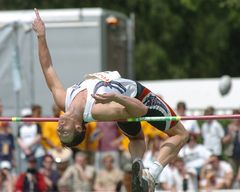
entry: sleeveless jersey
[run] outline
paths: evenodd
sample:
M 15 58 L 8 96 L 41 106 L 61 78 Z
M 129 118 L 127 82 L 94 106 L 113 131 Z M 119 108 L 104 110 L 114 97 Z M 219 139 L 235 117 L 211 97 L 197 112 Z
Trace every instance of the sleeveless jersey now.
M 102 72 L 98 73 L 90 74 L 86 76 L 84 81 L 77 84 L 75 84 L 67 89 L 67 92 L 65 102 L 65 110 L 67 110 L 75 97 L 80 92 L 84 90 L 87 90 L 87 98 L 83 114 L 83 120 L 86 122 L 94 121 L 91 111 L 95 100 L 91 95 L 94 94 L 99 93 L 97 94 L 112 93 L 123 94 L 123 95 L 131 97 L 135 97 L 137 94 L 137 86 L 136 82 L 128 79 L 121 78 L 121 77 L 117 71 L 105 71 L 107 72 Z

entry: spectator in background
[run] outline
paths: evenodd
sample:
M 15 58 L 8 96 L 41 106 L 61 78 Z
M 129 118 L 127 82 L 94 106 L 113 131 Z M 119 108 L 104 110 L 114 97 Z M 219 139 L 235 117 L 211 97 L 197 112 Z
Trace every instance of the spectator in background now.
M 11 163 L 11 167 L 13 167 L 15 163 L 14 160 L 14 150 L 15 152 L 14 138 L 13 134 L 11 132 L 11 128 L 9 124 L 5 122 L 0 122 L 0 162 L 3 161 L 8 161 Z M 3 106 L 0 100 L 0 116 L 2 116 L 3 110 Z
M 224 150 L 226 156 L 230 157 L 228 159 L 233 166 L 233 167 L 235 171 L 235 174 L 238 178 L 238 173 L 240 170 L 240 119 L 232 119 L 230 123 L 228 125 L 225 137 L 224 136 L 223 143 L 226 144 L 227 144 L 225 151 Z M 240 114 L 240 110 L 236 110 L 233 110 L 233 114 Z
M 118 183 L 123 180 L 123 172 L 119 169 L 115 167 L 114 166 L 114 160 L 111 154 L 105 154 L 105 155 L 102 160 L 103 162 L 104 168 L 102 169 L 98 172 L 97 173 L 94 185 L 94 189 L 96 192 L 109 191 L 116 191 Z
M 19 175 L 19 176 L 16 182 L 15 189 L 16 192 L 46 192 L 47 190 L 47 186 L 45 182 L 44 175 L 39 172 L 37 166 L 37 161 L 34 156 L 29 156 L 27 164 L 27 170 Z
M 42 116 L 42 107 L 40 105 L 36 104 L 35 104 L 31 106 L 32 113 L 32 117 L 35 118 L 41 118 Z M 42 131 L 42 128 L 45 123 L 46 122 L 36 122 L 40 127 Z
M 117 186 L 116 192 L 132 192 L 131 186 L 132 178 L 132 170 L 131 163 L 128 163 L 124 165 L 123 168 L 123 177 L 122 181 L 119 182 Z
M 184 161 L 185 163 L 186 168 L 192 168 L 196 170 L 198 175 L 200 175 L 200 171 L 201 169 L 204 165 L 211 155 L 211 153 L 204 145 L 200 144 L 197 143 L 197 135 L 193 134 L 195 133 L 190 133 L 190 135 L 188 143 L 180 150 L 179 155 Z
M 45 153 L 43 148 L 40 143 L 42 135 L 41 134 L 41 129 L 39 125 L 35 123 L 31 122 L 25 122 L 18 128 L 17 141 L 21 149 L 20 167 L 20 171 L 22 171 L 26 170 L 26 160 L 28 157 L 33 155 L 37 160 L 38 169 L 39 168 L 40 168 L 42 163 L 42 159 Z M 26 108 L 21 111 L 21 116 L 24 117 L 31 117 L 32 115 L 31 109 Z
M 197 121 L 195 120 L 189 120 L 185 121 L 181 121 L 184 126 L 189 133 L 193 133 L 197 135 L 200 135 L 200 129 Z M 185 102 L 181 101 L 177 103 L 177 114 L 180 116 L 185 116 L 186 114 L 187 107 Z
M 216 172 L 211 165 L 207 165 L 201 170 L 201 174 L 200 179 L 201 177 L 199 184 L 199 188 L 202 190 L 213 191 L 211 190 L 223 189 L 225 188 L 224 179 L 222 178 L 217 177 Z
M 215 187 L 221 187 L 221 189 L 229 189 L 232 187 L 233 177 L 233 171 L 231 166 L 228 162 L 218 159 L 220 158 L 216 155 L 211 155 L 210 157 L 202 169 L 201 180 L 202 180 L 201 183 L 202 187 L 207 186 L 207 180 L 204 179 L 209 179 L 209 182 L 211 182 L 215 181 Z M 210 174 L 207 176 L 208 172 Z M 207 178 L 204 177 L 208 176 L 207 177 Z
M 45 122 L 42 127 L 42 142 L 45 149 L 47 151 L 51 153 L 51 150 L 55 150 L 60 151 L 62 150 L 62 147 L 58 134 L 57 135 L 58 122 Z M 59 118 L 60 114 L 61 114 L 61 110 L 54 104 L 52 107 L 53 118 L 54 117 Z
M 13 192 L 13 180 L 11 174 L 8 170 L 4 169 L 0 169 L 0 191 L 3 192 Z
M 224 136 L 224 131 L 222 125 L 216 120 L 207 120 L 203 123 L 201 131 L 203 139 L 204 146 L 211 151 L 214 155 L 221 156 L 222 152 L 222 140 Z M 214 115 L 214 110 L 216 110 L 212 107 L 209 107 L 204 111 L 204 115 Z
M 62 190 L 63 188 L 68 191 L 85 192 L 92 192 L 92 188 L 95 172 L 95 170 L 93 166 L 87 164 L 87 156 L 85 153 L 81 152 L 77 152 L 75 156 L 75 161 L 73 165 L 69 166 L 63 174 L 58 183 L 58 187 Z
M 235 186 L 233 187 L 240 188 L 240 168 L 238 168 L 238 170 L 235 181 Z
M 44 122 L 44 123 L 42 126 L 42 142 L 41 142 L 46 152 L 52 156 L 57 164 L 56 165 L 58 169 L 60 174 L 62 174 L 66 169 L 72 156 L 72 152 L 71 150 L 67 148 L 63 148 L 58 135 L 57 130 L 58 126 L 58 122 Z M 52 116 L 58 118 L 61 114 L 62 113 L 60 109 L 54 104 L 52 106 Z
M 101 161 L 105 154 L 111 154 L 114 160 L 114 166 L 119 168 L 120 166 L 120 157 L 119 146 L 123 138 L 118 128 L 118 126 L 116 122 L 110 121 L 111 122 L 105 121 L 107 122 L 97 122 L 96 124 L 96 128 L 91 138 L 92 141 L 97 140 L 98 140 L 98 147 L 96 152 L 95 153 L 95 168 L 98 170 L 102 168 L 103 168 L 102 161 Z
M 32 117 L 34 117 L 38 118 L 42 116 L 42 107 L 40 105 L 36 104 L 34 106 L 33 104 L 31 108 L 32 112 Z
M 41 172 L 44 176 L 45 182 L 47 186 L 47 191 L 50 192 L 56 192 L 57 190 L 57 183 L 60 176 L 59 172 L 55 169 L 54 168 L 54 160 L 52 156 L 48 154 L 46 154 L 43 159 L 43 165 L 41 169 L 40 170 L 40 174 Z
M 96 122 L 93 121 L 85 124 L 86 128 L 86 131 L 85 138 L 81 144 L 77 146 L 80 151 L 85 151 L 88 155 L 89 159 L 88 159 L 90 164 L 94 164 L 95 162 L 95 154 L 98 149 L 98 138 L 97 140 L 94 134 L 96 133 Z
M 197 175 L 196 170 L 191 168 L 186 168 L 184 162 L 182 158 L 176 158 L 174 162 L 175 170 L 173 173 L 173 180 L 174 178 L 173 184 L 174 182 L 173 186 L 172 191 L 180 192 L 182 191 L 187 192 L 187 191 L 191 192 L 199 190 L 197 189 L 199 188 L 195 186 L 195 183 Z
M 175 181 L 174 174 L 176 171 L 176 167 L 174 166 L 174 162 L 169 163 L 165 168 L 164 168 L 162 173 L 161 173 L 159 177 L 159 181 L 158 181 L 159 183 L 157 187 L 161 190 L 159 191 L 177 191 L 174 189 Z
M 0 164 L 0 191 L 3 192 L 11 192 L 13 191 L 14 181 L 15 183 L 14 176 L 12 175 L 11 168 L 12 168 L 10 162 L 8 161 L 1 161 Z
M 5 170 L 5 172 L 9 172 L 9 173 L 11 176 L 12 183 L 15 183 L 17 174 L 16 173 L 14 169 L 14 168 L 9 161 L 1 161 L 0 164 L 0 168 L 1 170 Z
M 35 104 L 34 103 L 31 107 L 32 113 L 32 117 L 35 118 L 41 118 L 42 116 L 42 109 L 41 105 Z M 41 133 L 42 131 L 43 133 L 42 128 L 46 122 L 36 122 L 39 126 L 41 130 Z M 42 141 L 41 141 L 41 144 L 44 148 Z M 43 139 L 43 136 L 42 138 L 41 140 Z

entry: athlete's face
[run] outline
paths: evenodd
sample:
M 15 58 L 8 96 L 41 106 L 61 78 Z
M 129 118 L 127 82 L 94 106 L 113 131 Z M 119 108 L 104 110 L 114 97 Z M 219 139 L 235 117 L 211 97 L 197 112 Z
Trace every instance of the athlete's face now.
M 68 143 L 72 141 L 74 137 L 74 134 L 76 125 L 76 121 L 72 118 L 66 113 L 66 114 L 61 115 L 59 120 L 58 133 L 59 136 L 61 141 L 64 143 Z

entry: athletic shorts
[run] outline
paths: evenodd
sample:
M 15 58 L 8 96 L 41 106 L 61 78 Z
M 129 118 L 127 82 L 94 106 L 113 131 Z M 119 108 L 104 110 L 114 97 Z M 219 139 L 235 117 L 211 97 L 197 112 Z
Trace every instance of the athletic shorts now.
M 147 106 L 148 106 L 148 111 L 146 115 L 145 114 L 146 117 L 163 116 L 176 116 L 175 112 L 174 112 L 166 102 L 158 96 L 142 85 L 136 81 L 137 85 L 137 94 L 135 98 L 136 98 L 142 102 Z M 125 135 L 134 137 L 135 136 L 140 132 L 141 128 L 141 123 L 139 122 L 118 122 L 118 125 L 122 131 Z M 178 122 L 174 121 L 151 121 L 147 122 L 149 123 L 156 128 L 162 131 L 166 130 L 174 126 Z

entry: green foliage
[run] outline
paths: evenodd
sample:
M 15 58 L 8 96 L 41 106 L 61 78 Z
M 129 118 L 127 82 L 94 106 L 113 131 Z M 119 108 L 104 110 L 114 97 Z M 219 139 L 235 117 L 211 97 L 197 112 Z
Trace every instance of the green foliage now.
M 168 74 L 168 67 L 163 64 L 168 63 L 168 57 L 166 52 L 154 42 L 146 41 L 148 42 L 140 42 L 136 49 L 135 54 L 136 52 L 136 62 L 135 67 L 137 74 L 141 74 L 140 79 L 154 79 L 154 77 L 159 76 L 164 76 L 167 72 Z M 142 59 L 144 58 L 144 64 L 142 65 L 137 64 L 139 63 L 143 63 Z M 143 74 L 142 71 L 146 71 Z
M 223 0 L 220 4 L 221 7 L 225 7 L 236 8 L 240 8 L 240 1 L 238 0 Z
M 134 66 L 137 79 L 152 79 L 185 78 L 218 77 L 224 74 L 235 76 L 239 76 L 240 66 L 240 56 L 239 52 L 240 44 L 240 17 L 239 13 L 240 5 L 240 0 L 166 0 L 133 0 L 129 1 L 125 0 L 84 0 L 80 1 L 72 0 L 65 1 L 55 0 L 49 1 L 45 0 L 41 1 L 31 0 L 0 0 L 0 9 L 30 9 L 37 7 L 41 9 L 60 8 L 102 7 L 102 8 L 120 11 L 128 15 L 134 12 L 136 20 L 136 36 L 134 60 Z

